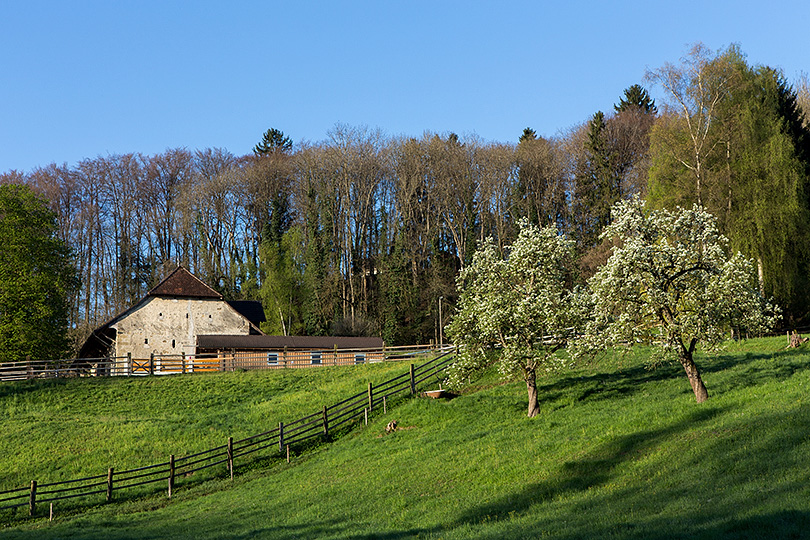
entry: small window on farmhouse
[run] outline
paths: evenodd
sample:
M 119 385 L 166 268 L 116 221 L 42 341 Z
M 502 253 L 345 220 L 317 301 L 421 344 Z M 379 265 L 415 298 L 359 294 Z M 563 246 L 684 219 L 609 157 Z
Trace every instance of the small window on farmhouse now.
M 172 342 L 171 346 L 173 347 L 171 348 L 175 348 L 175 341 L 173 338 Z
M 355 364 L 361 364 L 365 363 L 366 355 L 363 353 L 358 353 L 354 355 Z
M 311 364 L 316 365 L 322 364 L 321 363 L 321 352 L 312 352 L 311 355 Z
M 144 340 L 144 344 L 147 345 L 148 345 L 148 338 L 145 338 Z
M 274 352 L 270 352 L 268 353 L 267 354 L 267 365 L 277 365 L 278 363 L 278 354 Z

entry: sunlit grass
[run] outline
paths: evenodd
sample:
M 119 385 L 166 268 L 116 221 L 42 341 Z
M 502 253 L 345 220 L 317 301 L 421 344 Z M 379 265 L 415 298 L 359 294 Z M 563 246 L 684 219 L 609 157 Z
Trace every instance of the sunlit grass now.
M 350 367 L 218 373 L 146 378 L 109 378 L 37 380 L 0 384 L 0 490 L 27 485 L 30 481 L 49 482 L 104 473 L 110 467 L 120 470 L 166 461 L 171 454 L 181 456 L 225 444 L 228 437 L 241 438 L 273 429 L 280 421 L 288 422 L 317 411 L 322 407 L 364 390 L 368 381 L 381 381 L 408 370 L 404 362 Z
M 480 389 L 449 401 L 413 399 L 331 444 L 308 451 L 288 464 L 281 462 L 248 471 L 233 481 L 219 479 L 181 489 L 170 502 L 163 495 L 93 508 L 79 514 L 17 524 L 1 531 L 6 538 L 270 538 L 433 539 L 560 538 L 802 538 L 810 525 L 810 438 L 809 429 L 810 353 L 784 350 L 784 337 L 730 344 L 719 356 L 698 358 L 711 399 L 698 406 L 683 372 L 676 366 L 645 370 L 643 349 L 621 357 L 609 355 L 593 365 L 540 380 L 541 416 L 525 418 L 525 384 L 501 384 L 492 376 L 476 383 Z M 401 429 L 386 436 L 384 426 L 396 418 Z

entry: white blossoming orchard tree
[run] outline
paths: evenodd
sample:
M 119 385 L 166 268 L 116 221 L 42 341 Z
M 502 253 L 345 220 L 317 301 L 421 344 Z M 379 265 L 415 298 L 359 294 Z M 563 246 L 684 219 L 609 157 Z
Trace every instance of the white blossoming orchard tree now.
M 534 417 L 540 412 L 536 383 L 537 370 L 552 370 L 566 362 L 553 354 L 564 345 L 577 313 L 575 295 L 566 286 L 565 266 L 572 259 L 572 243 L 563 237 L 553 228 L 540 228 L 522 220 L 520 234 L 509 250 L 506 258 L 500 257 L 491 239 L 484 243 L 474 255 L 472 263 L 459 274 L 457 283 L 460 294 L 457 311 L 446 331 L 458 349 L 458 357 L 449 376 L 450 384 L 458 385 L 470 374 L 496 360 L 502 375 L 511 378 L 521 378 L 526 382 L 528 394 L 528 417 Z
M 690 209 L 646 211 L 645 202 L 636 197 L 616 204 L 613 209 L 612 222 L 601 235 L 613 239 L 616 245 L 609 260 L 588 282 L 593 302 L 593 315 L 580 345 L 594 350 L 621 344 L 647 343 L 656 347 L 657 360 L 676 359 L 683 367 L 698 403 L 705 401 L 709 396 L 694 360 L 695 349 L 700 343 L 710 350 L 728 337 L 732 329 L 744 330 L 756 334 L 772 329 L 778 315 L 777 310 L 761 297 L 753 264 L 739 253 L 731 257 L 726 255 L 727 239 L 718 232 L 715 218 L 697 205 Z

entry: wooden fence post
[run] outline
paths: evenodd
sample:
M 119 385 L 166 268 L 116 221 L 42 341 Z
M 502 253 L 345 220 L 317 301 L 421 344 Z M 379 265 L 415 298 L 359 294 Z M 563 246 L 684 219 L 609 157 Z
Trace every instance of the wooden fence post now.
M 286 369 L 287 366 L 287 360 L 288 348 L 285 344 L 283 351 L 283 364 Z
M 386 355 L 386 345 L 385 341 L 383 341 L 382 350 L 382 361 L 384 362 L 387 360 Z
M 168 490 L 168 497 L 171 499 L 174 486 L 175 474 L 175 456 L 170 454 L 169 467 Z
M 107 481 L 106 497 L 106 501 L 109 502 L 112 500 L 113 486 L 113 480 L 114 468 L 110 467 L 108 470 Z
M 323 414 L 322 412 L 323 420 L 323 428 L 324 436 L 328 438 L 328 421 L 327 406 L 323 406 Z
M 333 363 L 333 365 L 337 365 L 338 359 L 338 346 L 336 343 L 334 346 Z
M 126 370 L 125 372 L 127 376 L 132 376 L 133 371 L 132 366 L 132 353 L 128 351 L 127 356 L 127 363 Z
M 31 482 L 29 500 L 29 516 L 33 516 L 35 512 L 36 498 L 36 492 L 37 484 L 36 480 L 32 480 Z
M 230 478 L 232 482 L 234 474 L 233 451 L 233 438 L 229 436 L 227 446 L 228 467 L 230 474 Z
M 154 353 L 150 353 L 149 366 L 149 375 L 154 375 Z
M 182 374 L 186 374 L 186 358 L 185 353 L 183 350 L 181 353 L 181 369 Z
M 412 396 L 416 393 L 415 382 L 415 369 L 414 364 L 410 364 L 410 391 Z
M 30 355 L 26 355 L 26 379 L 30 379 L 34 378 L 34 371 L 30 361 Z
M 368 410 L 372 412 L 373 404 L 373 387 L 371 382 L 369 382 L 368 385 L 368 397 L 369 405 Z
M 284 449 L 284 443 L 283 430 L 284 426 L 283 422 L 279 422 L 279 451 L 283 453 Z

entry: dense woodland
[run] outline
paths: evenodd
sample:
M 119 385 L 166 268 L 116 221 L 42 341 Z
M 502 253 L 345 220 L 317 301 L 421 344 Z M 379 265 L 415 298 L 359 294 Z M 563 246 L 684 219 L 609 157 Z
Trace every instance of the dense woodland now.
M 71 165 L 52 164 L 26 173 L 11 171 L 0 176 L 0 183 L 26 183 L 48 200 L 57 216 L 58 235 L 72 250 L 81 285 L 69 310 L 77 341 L 93 328 L 134 303 L 179 263 L 230 299 L 261 299 L 267 316 L 266 333 L 380 335 L 391 345 L 438 339 L 440 303 L 445 325 L 456 300 L 455 280 L 481 241 L 490 236 L 500 251 L 515 239 L 520 218 L 555 227 L 576 242 L 577 266 L 568 270 L 572 283 L 585 281 L 607 258 L 610 248 L 598 235 L 610 221 L 610 205 L 635 193 L 647 197 L 651 207 L 690 206 L 697 202 L 716 215 L 733 251 L 740 250 L 758 262 L 762 289 L 782 305 L 789 325 L 806 319 L 810 302 L 808 275 L 810 256 L 810 133 L 803 110 L 808 110 L 807 84 L 791 85 L 779 71 L 749 64 L 736 45 L 714 53 L 697 44 L 680 62 L 649 72 L 645 84 L 660 86 L 665 98 L 656 104 L 642 85 L 628 86 L 609 112 L 600 112 L 557 137 L 543 138 L 528 128 L 512 142 L 487 142 L 472 136 L 426 133 L 420 137 L 390 137 L 376 130 L 337 124 L 322 143 L 296 143 L 274 128 L 245 156 L 218 149 L 170 149 L 158 155 L 131 154 L 102 156 Z

